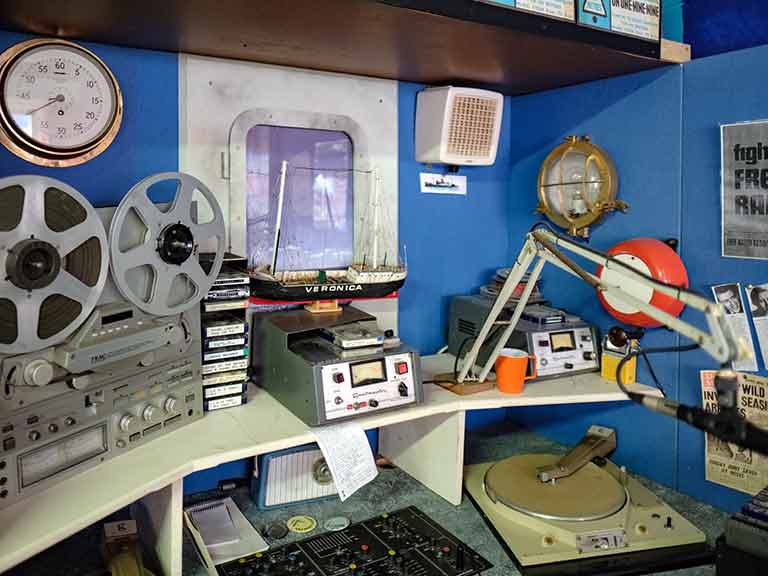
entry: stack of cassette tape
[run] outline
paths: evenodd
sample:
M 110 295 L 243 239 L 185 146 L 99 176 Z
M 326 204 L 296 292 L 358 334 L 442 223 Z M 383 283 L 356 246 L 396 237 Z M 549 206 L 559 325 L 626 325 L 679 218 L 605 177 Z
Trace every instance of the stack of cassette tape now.
M 247 403 L 247 393 L 249 354 L 249 333 L 246 315 L 250 293 L 250 279 L 247 269 L 247 259 L 227 253 L 219 274 L 201 304 L 201 318 L 203 330 L 202 357 L 204 411 L 212 411 L 241 405 Z
M 117 207 L 96 209 L 78 191 L 61 181 L 41 176 L 13 176 L 0 179 L 0 508 L 7 507 L 54 484 L 188 425 L 203 416 L 200 315 L 198 306 L 218 276 L 224 256 L 226 224 L 214 195 L 197 179 L 182 173 L 161 173 L 146 178 L 131 188 Z M 214 254 L 204 263 L 198 256 L 203 250 Z

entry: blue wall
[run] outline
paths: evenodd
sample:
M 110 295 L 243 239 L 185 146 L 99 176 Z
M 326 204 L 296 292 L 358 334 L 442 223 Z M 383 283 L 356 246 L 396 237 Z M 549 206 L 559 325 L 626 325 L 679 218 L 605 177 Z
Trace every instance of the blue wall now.
M 768 263 L 741 259 L 725 259 L 720 256 L 720 157 L 719 124 L 768 118 L 768 105 L 764 97 L 768 83 L 756 70 L 761 70 L 768 55 L 768 46 L 693 61 L 687 65 L 512 99 L 511 187 L 528 191 L 509 214 L 510 260 L 514 257 L 530 224 L 537 171 L 545 155 L 566 133 L 589 134 L 615 158 L 620 178 L 620 196 L 632 205 L 628 215 L 612 215 L 591 237 L 591 245 L 604 250 L 622 239 L 641 236 L 680 238 L 680 252 L 688 270 L 692 288 L 709 295 L 710 285 L 722 282 L 762 283 L 768 280 Z M 625 403 L 509 410 L 510 417 L 563 442 L 575 442 L 591 422 L 616 427 L 620 438 L 616 461 L 684 492 L 728 510 L 737 509 L 748 496 L 704 480 L 704 437 L 699 431 Z M 701 405 L 699 370 L 718 367 L 704 352 L 654 357 L 654 366 L 670 397 L 692 405 Z M 589 288 L 555 269 L 544 274 L 543 287 L 546 296 L 604 329 L 615 323 L 602 309 Z M 677 344 L 678 338 L 664 330 L 654 330 L 643 339 L 644 346 Z M 700 316 L 687 310 L 682 317 L 700 325 Z M 639 380 L 651 382 L 641 365 Z
M 398 100 L 399 132 L 399 242 L 407 248 L 409 276 L 399 298 L 399 328 L 401 338 L 424 354 L 433 354 L 447 342 L 447 335 L 449 302 L 453 296 L 477 292 L 481 285 L 488 283 L 497 268 L 507 266 L 509 240 L 507 216 L 518 192 L 510 184 L 510 143 L 513 126 L 510 121 L 509 98 L 505 98 L 503 118 L 496 162 L 493 166 L 462 168 L 459 173 L 468 177 L 468 192 L 467 196 L 428 194 L 420 193 L 419 173 L 444 170 L 444 166 L 427 167 L 414 160 L 416 94 L 425 86 L 400 82 Z M 504 410 L 475 412 L 468 415 L 468 427 L 504 419 Z
M 694 61 L 684 67 L 683 173 L 683 235 L 682 256 L 688 268 L 693 288 L 709 294 L 711 284 L 735 281 L 758 284 L 768 282 L 768 262 L 721 257 L 720 184 L 720 124 L 768 118 L 768 103 L 765 98 L 768 82 L 763 74 L 754 71 L 764 70 L 768 50 L 765 46 Z M 708 500 L 728 509 L 736 508 L 744 499 L 741 494 L 705 481 L 702 455 L 704 448 L 702 434 L 681 425 L 679 440 L 679 488 L 695 497 Z M 702 351 L 681 355 L 680 374 L 681 401 L 692 404 L 700 404 L 699 369 L 717 367 Z M 766 373 L 758 354 L 762 374 Z
M 768 14 L 768 4 L 763 0 L 687 0 L 682 4 L 685 42 L 691 44 L 693 57 L 699 58 L 729 51 L 742 49 L 768 43 L 768 29 L 765 25 Z M 663 17 L 667 17 L 667 11 L 665 6 Z
M 648 236 L 663 239 L 680 237 L 680 138 L 682 74 L 680 68 L 675 67 L 512 99 L 512 167 L 511 180 L 517 199 L 508 214 L 511 242 L 509 260 L 513 259 L 522 246 L 524 235 L 535 221 L 532 212 L 536 205 L 536 187 L 538 171 L 546 155 L 568 134 L 589 135 L 614 158 L 619 176 L 619 195 L 631 205 L 628 214 L 612 214 L 591 234 L 590 245 L 603 250 L 629 237 Z M 535 427 L 546 434 L 567 443 L 576 441 L 592 423 L 618 428 L 619 438 L 616 459 L 634 470 L 651 476 L 669 485 L 675 485 L 676 464 L 673 447 L 676 439 L 676 423 L 627 403 L 572 406 L 509 410 L 510 418 Z M 546 267 L 542 279 L 542 288 L 547 299 L 595 324 L 603 331 L 616 323 L 602 308 L 592 289 L 554 267 Z M 665 356 L 653 360 L 655 370 L 671 397 L 677 397 L 677 366 L 674 358 Z M 646 346 L 676 344 L 676 336 L 658 329 L 643 339 Z M 654 446 L 670 447 L 648 458 L 648 449 Z M 645 382 L 650 381 L 642 365 L 637 378 Z

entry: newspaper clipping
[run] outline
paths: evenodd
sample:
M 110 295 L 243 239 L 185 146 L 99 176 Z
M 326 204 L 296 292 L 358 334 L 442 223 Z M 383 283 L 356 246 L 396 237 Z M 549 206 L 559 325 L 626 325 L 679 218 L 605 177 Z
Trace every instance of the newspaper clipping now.
M 728 283 L 714 286 L 712 290 L 715 300 L 722 305 L 725 310 L 726 320 L 737 338 L 745 342 L 751 352 L 751 357 L 747 359 L 733 362 L 733 369 L 740 371 L 750 371 L 754 372 L 758 370 L 754 349 L 754 344 L 742 297 L 739 283 Z
M 768 284 L 756 285 L 758 286 L 748 285 L 746 288 L 750 309 L 764 365 L 768 367 Z
M 750 450 L 726 442 L 707 434 L 705 441 L 705 458 L 706 480 L 732 488 L 752 495 L 756 494 L 768 485 L 768 458 Z M 739 410 L 746 419 L 759 427 L 768 427 L 768 379 L 750 374 L 740 374 Z M 719 408 L 715 386 L 715 370 L 702 370 L 700 374 L 703 406 L 707 412 L 717 413 Z
M 745 258 L 768 259 L 768 228 L 765 224 L 768 199 L 768 121 L 721 125 L 721 147 L 722 161 L 721 172 L 722 248 L 723 256 Z

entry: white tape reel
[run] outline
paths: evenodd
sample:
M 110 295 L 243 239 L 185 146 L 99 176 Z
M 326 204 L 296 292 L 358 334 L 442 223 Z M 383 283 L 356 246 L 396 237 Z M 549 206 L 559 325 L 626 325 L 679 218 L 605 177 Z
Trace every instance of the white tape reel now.
M 119 205 L 113 217 L 109 235 L 110 263 L 115 284 L 124 297 L 145 312 L 156 315 L 171 315 L 190 309 L 206 295 L 218 274 L 223 260 L 225 226 L 222 212 L 214 196 L 202 182 L 187 174 L 170 172 L 157 174 L 144 179 L 133 187 Z M 156 205 L 148 195 L 150 188 L 167 182 L 177 183 L 174 197 L 165 211 L 163 205 Z M 198 260 L 200 245 L 210 243 L 213 239 L 216 243 L 216 251 L 212 266 L 206 272 Z
M 108 270 L 107 238 L 102 222 L 89 202 L 75 189 L 60 181 L 45 176 L 10 176 L 0 180 L 0 354 L 20 354 L 36 351 L 62 342 L 82 324 L 97 304 L 105 284 Z

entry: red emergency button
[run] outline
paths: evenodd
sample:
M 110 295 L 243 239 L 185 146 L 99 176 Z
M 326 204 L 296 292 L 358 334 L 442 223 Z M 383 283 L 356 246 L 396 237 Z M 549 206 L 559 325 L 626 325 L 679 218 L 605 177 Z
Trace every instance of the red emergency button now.
M 408 366 L 407 362 L 399 362 L 395 364 L 395 368 L 398 375 L 402 375 L 408 373 Z
M 333 374 L 333 381 L 336 383 L 340 383 L 344 382 L 344 374 L 339 372 Z

